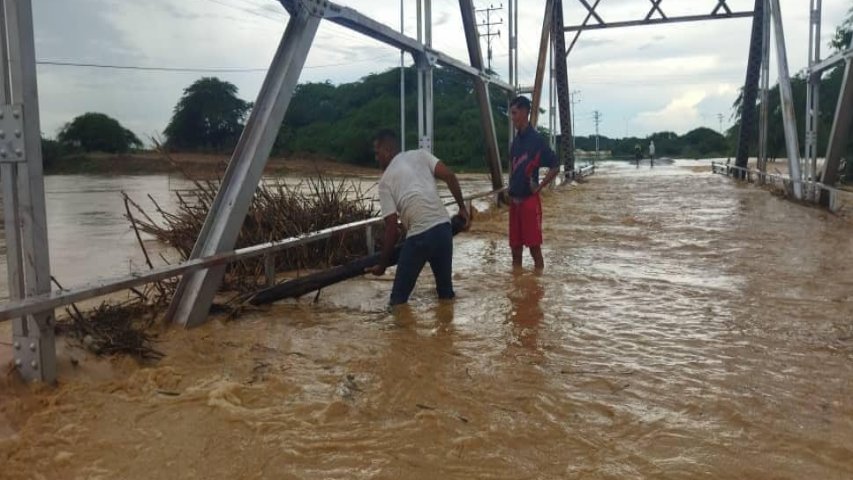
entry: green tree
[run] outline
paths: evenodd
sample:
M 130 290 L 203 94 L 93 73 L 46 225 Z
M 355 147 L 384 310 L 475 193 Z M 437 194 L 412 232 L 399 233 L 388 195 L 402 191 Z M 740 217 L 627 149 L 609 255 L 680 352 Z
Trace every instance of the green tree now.
M 834 36 L 829 45 L 836 51 L 842 51 L 853 45 L 851 45 L 851 37 L 853 37 L 853 7 L 848 12 L 846 20 L 839 26 L 837 28 Z
M 298 86 L 279 132 L 273 152 L 290 154 L 311 153 L 320 154 L 351 163 L 370 165 L 375 163 L 371 149 L 371 139 L 377 130 L 383 128 L 399 130 L 400 121 L 399 88 L 399 69 L 392 69 L 381 73 L 368 75 L 358 81 L 335 86 L 329 83 L 309 83 Z M 447 164 L 459 167 L 482 168 L 486 166 L 484 136 L 481 130 L 478 106 L 474 95 L 473 82 L 467 75 L 448 69 L 438 68 L 434 74 L 434 153 Z M 409 67 L 406 71 L 406 149 L 416 148 L 417 140 L 416 70 Z M 508 126 L 506 112 L 507 97 L 493 88 L 490 93 L 499 147 L 503 151 L 507 148 Z
M 683 148 L 682 155 L 688 157 L 703 157 L 711 155 L 720 155 L 727 151 L 727 142 L 725 137 L 721 134 L 709 128 L 704 127 L 700 127 L 689 132 L 681 137 Z
M 164 132 L 167 138 L 167 145 L 172 148 L 183 150 L 198 150 L 223 151 L 233 148 L 242 131 L 244 118 L 251 107 L 249 103 L 237 97 L 237 86 L 214 77 L 203 77 L 185 89 L 182 97 L 174 109 L 173 115 Z
M 75 118 L 69 123 L 65 125 L 59 133 L 57 139 L 62 144 L 73 147 L 78 147 L 85 151 L 90 152 L 96 151 L 101 152 L 118 153 L 127 152 L 133 147 L 138 148 L 142 146 L 140 140 L 129 130 L 125 128 L 116 120 L 104 114 L 89 112 Z
M 59 141 L 42 137 L 41 140 L 42 156 L 43 166 L 45 170 L 49 170 L 66 154 L 64 146 Z

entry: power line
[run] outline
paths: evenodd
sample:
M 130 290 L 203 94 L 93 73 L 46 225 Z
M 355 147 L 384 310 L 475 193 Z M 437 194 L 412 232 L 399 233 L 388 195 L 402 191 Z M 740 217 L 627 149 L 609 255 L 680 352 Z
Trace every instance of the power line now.
M 253 15 L 273 22 L 279 25 L 283 25 L 283 21 L 287 19 L 287 14 L 283 11 L 277 12 L 281 15 L 276 15 L 276 12 L 268 9 L 260 8 L 258 10 L 266 11 L 274 16 L 266 15 L 258 11 L 234 5 L 217 0 L 207 0 L 205 1 Z M 352 40 L 359 40 L 361 37 L 351 34 L 346 30 L 338 32 L 332 31 L 326 29 L 318 31 L 318 37 L 327 34 L 343 39 Z M 246 3 L 257 7 L 261 6 L 245 0 L 240 0 Z
M 105 69 L 132 70 L 151 71 L 174 72 L 213 73 L 238 73 L 259 72 L 266 71 L 266 68 L 247 68 L 243 69 L 237 68 L 195 68 L 173 67 L 146 66 L 102 64 L 94 63 L 83 63 L 59 61 L 37 61 L 37 65 L 63 66 L 72 67 L 100 68 Z
M 272 17 L 263 14 L 257 11 L 246 8 L 241 7 L 216 0 L 206 0 L 212 3 L 237 10 L 257 16 L 263 18 L 280 23 L 280 21 Z
M 36 62 L 37 65 L 110 69 L 123 70 L 150 71 L 188 73 L 245 73 L 266 72 L 269 68 L 225 68 L 207 67 L 201 68 L 179 67 L 150 66 L 128 65 L 121 65 L 94 63 L 84 63 L 78 62 L 45 60 Z M 308 66 L 304 66 L 303 69 L 314 69 L 344 66 L 395 57 L 392 55 L 383 55 L 381 56 L 347 62 L 330 64 Z

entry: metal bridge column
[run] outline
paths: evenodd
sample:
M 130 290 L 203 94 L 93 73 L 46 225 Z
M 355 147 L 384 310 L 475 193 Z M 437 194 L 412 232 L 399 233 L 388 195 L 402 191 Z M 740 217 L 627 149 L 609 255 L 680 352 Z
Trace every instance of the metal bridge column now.
M 542 29 L 537 67 L 535 76 L 530 117 L 530 124 L 537 127 L 542 94 L 544 77 L 550 44 L 551 24 L 553 20 L 553 4 L 554 0 L 547 0 L 546 3 Z
M 742 168 L 747 168 L 748 164 L 750 142 L 754 136 L 756 120 L 756 101 L 762 57 L 762 49 L 765 0 L 755 0 L 751 37 L 745 84 L 743 94 L 741 108 L 741 119 L 738 140 L 738 146 L 735 165 Z
M 426 54 L 416 56 L 418 83 L 418 147 L 433 152 L 433 71 L 435 59 Z M 426 47 L 431 48 L 432 44 L 431 17 L 431 0 L 417 0 L 417 34 L 418 42 L 423 42 Z
M 327 0 L 301 0 L 292 14 L 246 125 L 233 154 L 216 197 L 191 254 L 190 259 L 206 257 L 230 250 L 234 247 L 286 111 L 293 94 L 313 40 L 328 4 Z M 218 266 L 185 275 L 180 282 L 167 314 L 172 321 L 188 327 L 202 324 L 206 319 L 215 294 L 224 276 L 225 266 Z
M 50 292 L 50 274 L 39 116 L 32 10 L 31 0 L 0 0 L 0 54 L 3 58 L 0 62 L 0 173 L 2 180 L 9 296 L 12 301 Z M 13 351 L 15 367 L 25 380 L 52 383 L 56 380 L 56 366 L 54 328 L 55 321 L 53 309 L 13 320 Z
M 564 27 L 563 22 L 563 15 L 562 0 L 555 0 L 553 10 L 552 34 L 555 42 L 555 74 L 556 80 L 560 128 L 561 132 L 560 141 L 560 160 L 564 167 L 565 180 L 573 179 L 575 175 L 575 153 L 572 149 L 572 140 L 573 134 L 571 124 L 571 102 L 569 96 L 569 90 Z
M 833 186 L 838 182 L 840 164 L 840 160 L 844 153 L 850 137 L 850 133 L 853 128 L 853 59 L 847 59 L 841 89 L 826 153 L 826 158 L 820 182 L 828 186 Z M 823 191 L 820 201 L 824 205 L 829 206 L 829 192 Z M 847 162 L 853 162 L 853 158 L 848 158 Z
M 766 173 L 768 158 L 769 98 L 769 74 L 770 52 L 770 10 L 768 7 L 767 0 L 762 1 L 764 7 L 763 16 L 763 31 L 762 52 L 761 75 L 761 91 L 759 129 L 758 170 L 763 173 Z M 765 180 L 764 175 L 759 175 L 758 183 L 763 184 Z
M 821 20 L 822 0 L 810 0 L 809 44 L 805 120 L 804 180 L 815 183 L 817 174 L 817 144 L 820 112 L 819 95 L 821 72 L 811 71 L 814 64 L 820 61 L 820 40 Z M 809 191 L 807 197 L 814 199 L 813 191 Z
M 503 186 L 503 181 L 499 149 L 487 82 L 482 75 L 474 79 L 474 89 L 477 97 L 480 113 L 480 121 L 485 143 L 488 164 L 490 171 L 493 190 L 500 190 Z M 476 22 L 475 9 L 472 0 L 461 0 L 459 1 L 470 61 L 472 66 L 484 73 L 483 62 Z
M 771 0 L 772 15 L 779 73 L 779 83 L 786 147 L 789 165 L 789 175 L 792 180 L 794 195 L 797 200 L 803 199 L 802 179 L 799 156 L 799 144 L 793 98 L 788 65 L 785 40 L 779 0 Z

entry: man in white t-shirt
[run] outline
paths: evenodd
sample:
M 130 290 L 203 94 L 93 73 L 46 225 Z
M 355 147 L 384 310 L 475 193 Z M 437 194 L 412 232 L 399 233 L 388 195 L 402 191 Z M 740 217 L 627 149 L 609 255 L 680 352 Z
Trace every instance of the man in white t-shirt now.
M 375 157 L 384 171 L 378 185 L 378 192 L 382 216 L 385 220 L 385 232 L 380 262 L 369 271 L 378 276 L 382 275 L 390 262 L 398 237 L 398 218 L 406 233 L 406 239 L 401 250 L 390 300 L 391 306 L 407 302 L 423 267 L 428 261 L 435 277 L 437 293 L 440 299 L 451 299 L 455 297 L 452 285 L 452 233 L 450 220 L 446 208 L 439 197 L 435 179 L 445 181 L 459 207 L 459 213 L 465 221 L 464 231 L 470 224 L 470 214 L 465 207 L 458 180 L 452 171 L 427 150 L 414 150 L 401 153 L 396 134 L 389 130 L 382 130 L 374 137 L 373 146 Z

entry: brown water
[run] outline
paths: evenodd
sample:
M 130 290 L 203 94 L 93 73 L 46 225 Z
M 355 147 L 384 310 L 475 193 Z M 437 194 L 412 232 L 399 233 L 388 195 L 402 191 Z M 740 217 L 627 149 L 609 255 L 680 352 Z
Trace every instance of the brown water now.
M 156 365 L 140 366 L 129 360 L 97 361 L 72 348 L 63 348 L 58 389 L 23 387 L 7 377 L 0 394 L 0 478 L 764 478 L 853 479 L 853 225 L 850 221 L 776 198 L 767 192 L 679 165 L 650 169 L 608 165 L 579 188 L 551 193 L 545 201 L 546 272 L 511 273 L 504 213 L 479 216 L 472 232 L 457 239 L 455 259 L 456 302 L 442 305 L 432 299 L 430 275 L 422 276 L 410 308 L 392 314 L 384 311 L 391 279 L 357 279 L 324 291 L 317 302 L 283 303 L 228 323 L 216 320 L 196 330 L 169 330 L 159 346 L 168 356 Z

